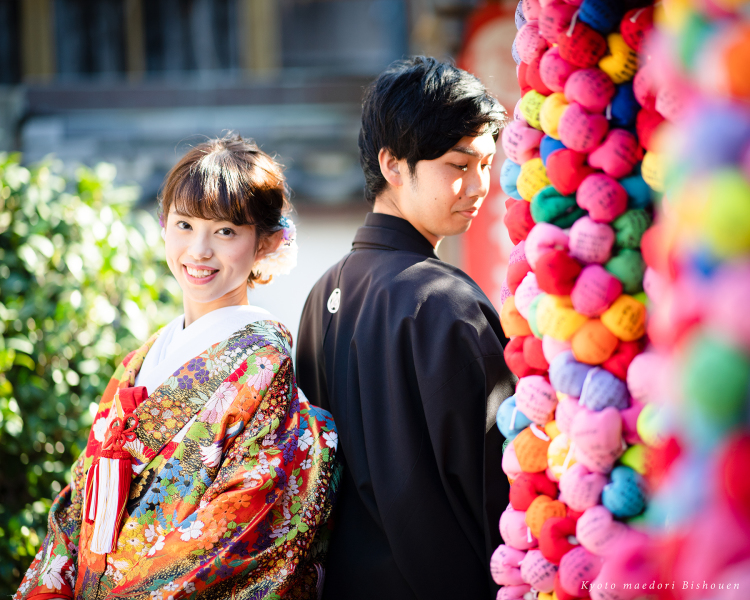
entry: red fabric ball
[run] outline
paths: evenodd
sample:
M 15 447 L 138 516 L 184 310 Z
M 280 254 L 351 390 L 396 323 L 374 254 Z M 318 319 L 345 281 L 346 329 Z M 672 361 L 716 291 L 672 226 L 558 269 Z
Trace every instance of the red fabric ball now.
M 656 94 L 655 90 L 656 86 L 654 80 L 655 76 L 653 67 L 648 63 L 640 68 L 633 78 L 633 89 L 636 100 L 643 108 L 650 110 L 655 110 Z
M 578 20 L 572 30 L 568 30 L 560 32 L 557 39 L 560 54 L 565 60 L 574 65 L 583 68 L 595 67 L 599 61 L 608 52 L 608 45 L 603 36 L 580 20 Z
M 531 267 L 525 259 L 514 263 L 509 264 L 507 271 L 506 280 L 511 294 L 515 294 L 518 287 L 528 272 L 531 271 Z
M 549 369 L 549 365 L 544 356 L 542 348 L 542 340 L 533 336 L 526 336 L 523 341 L 523 356 L 526 363 L 533 368 L 545 372 Z
M 642 45 L 648 33 L 653 27 L 653 14 L 654 10 L 652 6 L 646 6 L 648 7 L 636 8 L 626 12 L 620 24 L 620 32 L 626 44 L 638 53 L 641 52 Z
M 554 92 L 546 86 L 542 80 L 540 72 L 540 63 L 543 56 L 539 56 L 530 63 L 526 71 L 526 81 L 532 88 L 541 94 L 547 96 L 548 96 Z
M 680 271 L 679 264 L 674 255 L 669 255 L 664 245 L 665 235 L 661 224 L 657 222 L 647 229 L 641 239 L 641 251 L 645 264 L 672 281 L 679 275 Z
M 660 242 L 663 238 L 661 228 L 659 224 L 654 224 L 648 229 L 644 233 L 641 239 L 641 251 L 644 261 L 648 267 L 650 267 L 663 274 L 665 273 L 664 267 L 666 267 L 662 250 L 662 246 Z
M 535 271 L 539 288 L 549 294 L 566 296 L 570 294 L 582 269 L 580 263 L 565 251 L 560 249 L 547 252 L 537 259 Z
M 621 380 L 626 381 L 628 368 L 633 359 L 642 352 L 644 346 L 643 341 L 646 338 L 641 338 L 640 340 L 627 342 L 620 342 L 612 356 L 601 364 L 601 367 L 613 374 Z
M 524 344 L 525 340 L 532 336 L 516 336 L 511 339 L 504 349 L 504 358 L 507 365 L 511 372 L 520 378 L 532 375 L 541 375 L 546 371 L 535 368 L 529 365 L 524 356 Z
M 527 76 L 528 70 L 528 64 L 521 62 L 517 67 L 517 76 L 519 85 L 521 92 L 521 96 L 523 96 L 532 89 L 531 85 L 528 82 Z
M 536 224 L 532 217 L 530 203 L 525 200 L 520 200 L 510 199 L 506 201 L 506 213 L 504 217 L 504 223 L 507 229 L 513 244 L 517 244 L 526 239 L 529 232 Z
M 641 109 L 638 113 L 636 119 L 636 132 L 641 146 L 647 150 L 651 149 L 651 142 L 653 134 L 665 119 L 662 115 L 655 110 Z
M 531 504 L 533 500 L 542 495 L 546 495 L 553 499 L 557 499 L 558 491 L 557 484 L 549 479 L 544 472 L 530 473 L 524 472 L 516 478 L 510 488 L 509 496 L 512 507 L 516 510 L 526 511 Z
M 747 476 L 748 467 L 750 467 L 750 435 L 743 433 L 734 436 L 727 445 L 722 454 L 720 465 L 722 489 L 728 499 L 730 504 L 748 520 L 750 520 L 750 480 Z
M 664 442 L 654 447 L 648 447 L 646 457 L 646 478 L 652 489 L 656 489 L 670 470 L 672 465 L 682 453 L 682 449 L 677 439 L 673 435 Z
M 569 517 L 551 517 L 545 521 L 542 527 L 539 538 L 539 548 L 545 558 L 554 564 L 559 565 L 560 561 L 565 554 L 576 546 L 569 542 L 568 537 L 576 535 L 576 521 Z
M 547 159 L 546 170 L 547 176 L 555 189 L 562 195 L 569 195 L 574 194 L 583 180 L 589 175 L 596 171 L 586 164 L 587 155 L 566 148 L 558 150 L 550 154 Z

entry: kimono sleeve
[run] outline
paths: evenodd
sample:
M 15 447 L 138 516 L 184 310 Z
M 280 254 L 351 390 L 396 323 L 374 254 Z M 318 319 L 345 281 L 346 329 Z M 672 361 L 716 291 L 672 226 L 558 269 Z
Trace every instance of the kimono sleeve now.
M 173 528 L 162 529 L 155 523 L 152 540 L 143 563 L 144 576 L 137 576 L 138 565 L 129 572 L 126 580 L 112 593 L 138 600 L 154 598 L 254 598 L 316 598 L 319 575 L 314 563 L 319 540 L 317 533 L 328 521 L 334 489 L 336 434 L 330 415 L 318 410 L 320 417 L 306 404 L 298 401 L 291 358 L 280 361 L 259 405 L 253 399 L 259 395 L 244 383 L 231 406 L 223 415 L 216 434 L 208 444 L 201 442 L 203 464 L 216 464 L 218 469 L 202 495 L 198 509 L 184 514 L 178 505 L 173 516 Z
M 81 529 L 84 477 L 85 450 L 79 457 L 72 469 L 72 484 L 65 487 L 54 500 L 48 516 L 48 532 L 40 549 L 26 573 L 13 600 L 46 600 L 54 598 L 73 598 L 76 579 L 76 570 L 79 538 Z

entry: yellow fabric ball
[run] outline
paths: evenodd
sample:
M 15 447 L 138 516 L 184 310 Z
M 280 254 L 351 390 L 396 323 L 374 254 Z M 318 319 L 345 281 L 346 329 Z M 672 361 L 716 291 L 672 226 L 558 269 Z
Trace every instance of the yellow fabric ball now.
M 564 93 L 556 92 L 547 97 L 542 105 L 539 116 L 539 120 L 541 127 L 545 134 L 559 141 L 558 124 L 562 115 L 569 105 Z
M 530 201 L 537 192 L 551 184 L 547 176 L 546 169 L 541 158 L 535 158 L 525 162 L 521 166 L 521 170 L 517 180 L 517 190 L 523 199 Z

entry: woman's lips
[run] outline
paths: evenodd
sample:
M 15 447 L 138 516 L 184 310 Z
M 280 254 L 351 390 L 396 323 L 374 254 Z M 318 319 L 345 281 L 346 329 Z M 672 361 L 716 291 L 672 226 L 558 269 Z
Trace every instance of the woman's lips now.
M 198 268 L 191 265 L 189 269 L 200 272 L 212 271 L 212 273 L 208 275 L 201 277 L 194 276 L 189 273 L 187 265 L 183 265 L 183 271 L 187 280 L 191 283 L 198 285 L 202 285 L 206 284 L 215 278 L 219 271 L 214 269 L 208 268 Z

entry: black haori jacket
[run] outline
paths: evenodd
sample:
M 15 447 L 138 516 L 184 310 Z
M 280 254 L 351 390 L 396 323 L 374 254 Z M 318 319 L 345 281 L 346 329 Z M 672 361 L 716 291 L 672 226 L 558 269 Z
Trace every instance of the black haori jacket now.
M 501 467 L 503 438 L 494 423 L 498 405 L 513 392 L 513 379 L 503 359 L 503 336 L 497 312 L 477 284 L 462 271 L 439 260 L 429 242 L 408 221 L 388 215 L 370 213 L 354 238 L 352 251 L 320 278 L 307 299 L 300 327 L 297 354 L 298 383 L 311 402 L 334 413 L 345 465 L 328 560 L 323 598 L 327 600 L 492 599 L 497 588 L 489 577 L 489 557 L 500 541 L 498 520 L 508 501 L 508 483 Z

